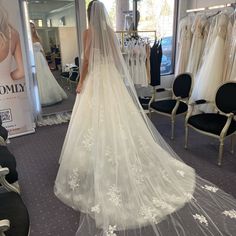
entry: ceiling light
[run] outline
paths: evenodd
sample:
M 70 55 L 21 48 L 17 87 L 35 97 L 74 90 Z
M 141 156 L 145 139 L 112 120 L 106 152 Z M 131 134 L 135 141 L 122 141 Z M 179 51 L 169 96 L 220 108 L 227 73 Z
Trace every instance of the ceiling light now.
M 208 7 L 209 10 L 221 8 L 224 8 L 226 6 L 224 5 L 218 5 L 214 6 Z
M 197 8 L 193 9 L 190 9 L 186 11 L 187 13 L 191 12 L 204 11 L 206 9 L 204 8 Z

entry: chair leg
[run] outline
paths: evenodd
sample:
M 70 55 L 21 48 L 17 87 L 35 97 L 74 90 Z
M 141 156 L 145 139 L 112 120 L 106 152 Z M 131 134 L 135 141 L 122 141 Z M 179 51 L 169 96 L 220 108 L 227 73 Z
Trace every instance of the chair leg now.
M 187 149 L 188 147 L 188 135 L 189 134 L 188 130 L 189 132 L 188 127 L 186 123 L 185 128 L 185 144 L 184 148 Z
M 234 135 L 232 135 L 231 140 L 231 153 L 234 154 Z
M 152 118 L 151 111 L 151 109 L 149 109 L 149 115 L 148 113 L 150 120 Z
M 219 152 L 218 165 L 221 166 L 222 162 L 223 152 L 224 144 L 224 140 L 220 140 Z
M 173 141 L 174 137 L 174 133 L 175 123 L 175 118 L 171 118 L 171 138 Z

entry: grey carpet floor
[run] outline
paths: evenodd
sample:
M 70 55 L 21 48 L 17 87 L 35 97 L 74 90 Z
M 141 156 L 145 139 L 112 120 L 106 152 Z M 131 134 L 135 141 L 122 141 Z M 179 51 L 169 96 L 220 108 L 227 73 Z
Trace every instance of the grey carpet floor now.
M 36 133 L 31 135 L 16 138 L 11 140 L 9 147 L 16 157 L 23 200 L 27 206 L 29 211 L 31 223 L 31 236 L 74 236 L 79 223 L 79 214 L 62 204 L 53 194 L 53 187 L 58 168 L 58 161 L 61 149 L 66 132 L 68 124 L 50 126 L 37 128 Z M 152 119 L 157 128 L 164 138 L 183 160 L 185 162 L 194 168 L 199 175 L 217 185 L 224 190 L 236 197 L 236 156 L 229 153 L 229 142 L 226 143 L 222 168 L 217 166 L 218 142 L 211 138 L 205 137 L 195 132 L 190 132 L 189 139 L 189 150 L 183 149 L 184 143 L 184 122 L 183 118 L 177 119 L 176 130 L 176 138 L 174 141 L 170 140 L 170 120 L 154 114 Z

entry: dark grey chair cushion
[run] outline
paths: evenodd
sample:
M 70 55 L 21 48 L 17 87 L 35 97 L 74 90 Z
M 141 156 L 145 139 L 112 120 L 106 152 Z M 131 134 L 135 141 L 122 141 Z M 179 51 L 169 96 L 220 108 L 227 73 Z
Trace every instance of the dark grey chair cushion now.
M 226 124 L 227 118 L 226 116 L 219 114 L 211 113 L 207 113 L 209 114 L 200 114 L 191 116 L 188 120 L 188 124 L 189 124 L 198 129 L 209 133 L 214 134 L 219 136 L 225 124 Z M 236 131 L 236 121 L 234 120 L 233 119 L 228 130 L 227 135 L 229 135 Z
M 10 229 L 6 232 L 6 236 L 28 236 L 30 222 L 29 220 L 29 216 L 28 211 L 19 194 L 18 194 L 14 192 L 8 192 L 4 193 L 0 193 L 0 220 L 7 219 L 10 221 Z
M 171 114 L 176 104 L 176 100 L 172 99 L 168 100 L 167 100 L 152 102 L 151 104 L 151 108 L 155 109 L 157 111 L 169 114 Z M 180 103 L 176 113 L 177 114 L 185 113 L 188 109 L 188 107 L 185 103 L 180 101 Z

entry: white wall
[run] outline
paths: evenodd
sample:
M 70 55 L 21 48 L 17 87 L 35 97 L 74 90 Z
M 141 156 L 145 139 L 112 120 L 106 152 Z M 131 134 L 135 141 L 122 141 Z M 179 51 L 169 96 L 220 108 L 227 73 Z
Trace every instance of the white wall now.
M 231 3 L 235 3 L 236 1 L 234 0 L 189 0 L 187 5 L 188 9 L 197 8 L 203 7 L 207 7 L 211 6 L 224 4 Z
M 69 8 L 53 14 L 48 15 L 48 17 L 47 18 L 52 20 L 52 25 L 53 27 L 57 27 L 60 26 L 60 19 L 63 17 L 65 17 L 65 21 L 66 25 L 64 26 L 69 27 L 75 27 L 76 23 L 75 9 L 74 5 Z
M 74 27 L 60 27 L 58 28 L 59 32 L 59 37 L 61 53 L 61 62 L 63 69 L 66 64 L 74 64 L 74 60 L 78 55 L 78 50 L 77 35 L 76 28 Z

